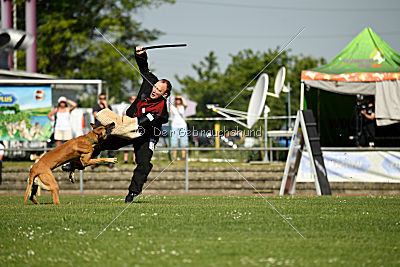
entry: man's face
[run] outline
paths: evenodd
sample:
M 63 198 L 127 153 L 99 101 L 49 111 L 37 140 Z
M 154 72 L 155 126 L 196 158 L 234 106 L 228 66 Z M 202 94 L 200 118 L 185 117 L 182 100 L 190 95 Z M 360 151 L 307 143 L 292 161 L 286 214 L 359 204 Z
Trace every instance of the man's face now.
M 153 87 L 152 91 L 150 95 L 150 98 L 153 99 L 157 99 L 163 96 L 165 97 L 167 96 L 166 92 L 167 88 L 167 84 L 161 81 L 158 81 Z

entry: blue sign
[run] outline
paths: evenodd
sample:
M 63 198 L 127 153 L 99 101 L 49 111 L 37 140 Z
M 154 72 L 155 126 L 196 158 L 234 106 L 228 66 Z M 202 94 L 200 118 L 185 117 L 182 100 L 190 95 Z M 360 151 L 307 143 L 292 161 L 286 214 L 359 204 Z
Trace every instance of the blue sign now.
M 17 98 L 12 94 L 4 94 L 0 92 L 0 106 L 7 105 L 14 105 L 14 104 L 17 100 Z

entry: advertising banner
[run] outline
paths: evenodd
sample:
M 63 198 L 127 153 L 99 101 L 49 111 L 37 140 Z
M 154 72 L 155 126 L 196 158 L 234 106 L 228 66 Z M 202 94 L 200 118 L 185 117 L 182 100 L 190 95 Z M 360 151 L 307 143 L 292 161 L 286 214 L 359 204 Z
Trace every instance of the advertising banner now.
M 394 183 L 400 183 L 400 152 L 394 151 L 370 151 L 366 152 L 346 151 L 324 151 L 323 156 L 327 172 L 328 180 L 330 182 L 371 182 Z M 297 178 L 297 182 L 313 182 L 310 162 L 307 154 L 303 153 Z
M 52 128 L 51 121 L 47 118 L 47 114 L 51 111 L 51 86 L 0 86 L 0 140 L 34 141 L 45 141 L 52 135 Z

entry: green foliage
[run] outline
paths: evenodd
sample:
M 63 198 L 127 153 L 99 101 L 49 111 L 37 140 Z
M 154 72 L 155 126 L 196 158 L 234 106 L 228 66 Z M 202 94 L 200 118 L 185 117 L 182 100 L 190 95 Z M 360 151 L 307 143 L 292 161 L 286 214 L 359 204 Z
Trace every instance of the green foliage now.
M 27 112 L 21 111 L 20 112 L 13 114 L 0 114 L 0 122 L 1 134 L 0 138 L 3 140 L 8 140 L 10 137 L 7 130 L 6 124 L 25 121 L 26 128 L 29 129 L 31 128 L 31 121 L 30 116 Z M 20 130 L 17 130 L 14 135 L 15 140 L 16 139 L 20 139 Z
M 302 238 L 258 195 L 234 195 L 214 196 L 206 195 L 167 196 L 147 195 L 139 197 L 136 202 L 127 207 L 123 196 L 60 196 L 62 205 L 49 205 L 52 199 L 48 196 L 37 197 L 45 205 L 35 206 L 31 203 L 23 206 L 23 196 L 0 196 L 0 212 L 2 216 L 2 226 L 0 230 L 0 261 L 3 266 L 119 266 L 141 265 L 150 266 L 243 266 L 364 266 L 398 266 L 400 262 L 399 251 L 399 220 L 398 211 L 400 197 L 371 197 L 265 196 L 306 238 Z M 110 226 L 96 240 L 95 237 L 111 222 Z M 120 217 L 115 217 L 126 208 Z
M 0 114 L 0 119 L 2 127 L 6 127 L 4 123 L 8 123 L 19 122 L 25 120 L 26 122 L 26 126 L 29 130 L 30 129 L 31 123 L 30 114 L 24 111 L 20 111 L 20 112 L 13 114 Z
M 37 0 L 37 45 L 38 73 L 52 74 L 64 78 L 89 79 L 102 79 L 112 96 L 119 100 L 124 100 L 133 91 L 137 91 L 139 87 L 139 76 L 120 56 L 94 29 L 98 28 L 125 56 L 134 50 L 135 46 L 154 40 L 162 33 L 158 30 L 144 28 L 141 23 L 135 20 L 135 15 L 140 9 L 148 7 L 156 7 L 163 3 L 173 3 L 173 0 L 157 0 L 153 1 L 143 0 L 135 0 L 131 1 L 123 0 L 116 1 L 110 0 L 93 0 L 85 1 L 71 0 L 53 1 Z M 20 1 L 18 11 L 24 13 L 24 1 Z M 24 63 L 24 53 L 19 53 L 20 63 Z M 24 17 L 24 14 L 19 14 L 19 17 Z M 18 28 L 25 28 L 22 24 Z
M 323 58 L 317 59 L 307 56 L 294 56 L 289 54 L 290 51 L 285 50 L 278 56 L 280 49 L 278 46 L 276 49 L 269 49 L 265 52 L 254 52 L 248 49 L 239 52 L 235 55 L 231 55 L 231 62 L 224 71 L 220 70 L 215 53 L 211 52 L 197 65 L 192 66 L 197 73 L 197 77 L 190 76 L 180 77 L 176 77 L 183 87 L 182 90 L 192 100 L 198 102 L 197 111 L 197 117 L 216 117 L 215 113 L 206 108 L 206 104 L 219 104 L 219 106 L 224 107 L 234 98 L 233 102 L 227 108 L 247 111 L 248 104 L 251 96 L 251 92 L 247 90 L 240 91 L 246 87 L 254 86 L 258 77 L 259 72 L 269 63 L 268 67 L 261 72 L 269 74 L 269 91 L 273 92 L 273 85 L 275 81 L 275 77 L 280 67 L 285 66 L 287 70 L 285 85 L 288 81 L 292 89 L 291 94 L 292 115 L 299 106 L 300 84 L 300 76 L 302 70 L 312 68 L 326 62 Z M 280 99 L 268 97 L 266 103 L 271 109 L 270 116 L 287 115 L 286 99 L 286 94 L 282 93 Z M 210 121 L 201 121 L 191 123 L 196 127 L 206 129 L 213 129 L 214 122 Z M 285 121 L 269 120 L 269 129 L 280 129 Z M 232 122 L 221 122 L 221 124 L 227 127 L 234 127 L 237 125 Z M 263 127 L 263 122 L 259 121 L 255 127 Z
M 20 110 L 19 105 L 15 104 L 14 106 L 10 107 L 0 107 L 0 111 L 4 112 L 7 111 L 11 111 L 8 113 L 0 113 L 0 138 L 3 140 L 31 140 L 21 136 L 21 129 L 27 128 L 25 129 L 31 130 L 32 124 L 31 116 L 46 116 L 50 110 L 50 107 L 32 109 L 28 110 Z M 52 132 L 52 126 L 49 120 L 42 128 L 40 134 L 36 140 L 45 141 L 51 136 Z M 11 123 L 14 123 L 13 130 L 11 131 L 15 131 L 14 136 L 10 136 L 9 131 L 10 129 L 7 128 L 6 124 L 10 126 Z M 14 124 L 17 123 L 25 125 L 22 128 Z
M 47 116 L 47 114 L 51 111 L 51 107 L 42 107 L 44 108 L 39 108 L 26 110 L 26 112 L 29 112 L 30 116 Z
M 190 99 L 197 102 L 197 117 L 208 117 L 214 115 L 212 111 L 211 111 L 206 108 L 206 104 L 215 103 L 223 97 L 224 90 L 221 89 L 221 85 L 222 75 L 219 71 L 219 67 L 215 57 L 214 52 L 210 52 L 210 53 L 204 60 L 199 63 L 199 66 L 193 64 L 192 66 L 197 73 L 198 79 L 191 76 L 186 76 L 183 78 L 176 77 L 182 85 L 182 92 L 188 95 Z M 212 122 L 200 122 L 196 123 L 193 123 L 193 125 L 199 127 L 209 125 L 208 129 L 213 129 Z
M 1 106 L 0 108 L 0 112 L 3 113 L 5 111 L 11 111 L 11 113 L 16 113 L 20 112 L 20 109 L 19 104 L 15 104 L 12 106 Z
M 94 104 L 95 103 L 96 103 L 98 98 L 97 95 L 98 94 L 90 94 L 92 95 L 88 95 L 85 97 L 81 97 L 77 103 L 79 107 L 88 107 L 92 108 Z

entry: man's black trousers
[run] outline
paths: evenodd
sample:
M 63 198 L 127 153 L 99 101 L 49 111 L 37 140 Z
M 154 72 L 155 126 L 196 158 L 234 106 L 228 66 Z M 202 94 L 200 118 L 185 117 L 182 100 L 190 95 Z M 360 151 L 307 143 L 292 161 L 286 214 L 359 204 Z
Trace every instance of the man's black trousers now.
M 150 149 L 150 145 L 151 139 L 145 136 L 140 137 L 131 140 L 120 138 L 114 136 L 110 136 L 100 144 L 99 148 L 96 148 L 92 156 L 93 157 L 97 156 L 102 150 L 116 150 L 125 146 L 133 144 L 134 150 L 137 166 L 134 170 L 133 174 L 129 188 L 129 193 L 133 192 L 135 195 L 139 195 L 142 191 L 143 186 L 146 181 L 149 174 L 153 166 L 150 162 L 154 151 Z

